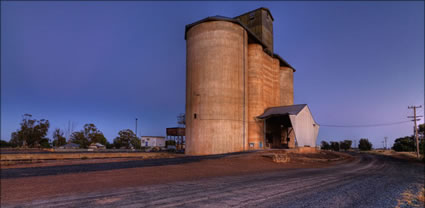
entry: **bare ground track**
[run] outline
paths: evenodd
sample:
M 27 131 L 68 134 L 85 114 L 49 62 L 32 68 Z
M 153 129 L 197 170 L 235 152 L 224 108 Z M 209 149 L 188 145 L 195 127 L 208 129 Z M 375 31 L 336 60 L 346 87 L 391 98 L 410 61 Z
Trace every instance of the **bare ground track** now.
M 2 204 L 2 207 L 99 207 L 218 207 L 395 207 L 400 196 L 406 189 L 417 189 L 423 187 L 424 181 L 424 164 L 414 163 L 379 155 L 359 154 L 354 154 L 354 160 L 348 162 L 325 168 L 288 169 L 229 176 L 207 178 L 196 180 L 180 181 L 142 186 L 123 188 L 80 194 L 63 195 L 58 197 L 45 198 L 22 203 L 10 203 Z M 113 168 L 122 168 L 147 165 L 155 165 L 155 161 L 141 161 L 141 163 L 132 161 L 128 163 L 104 166 L 99 164 L 93 166 L 79 165 L 59 170 L 77 171 L 93 171 Z M 156 161 L 162 164 L 171 164 L 223 157 L 222 156 L 203 157 L 175 158 Z M 26 171 L 17 169 L 16 172 L 1 172 L 2 178 L 24 177 Z M 32 175 L 48 175 L 58 171 L 50 168 L 36 169 Z

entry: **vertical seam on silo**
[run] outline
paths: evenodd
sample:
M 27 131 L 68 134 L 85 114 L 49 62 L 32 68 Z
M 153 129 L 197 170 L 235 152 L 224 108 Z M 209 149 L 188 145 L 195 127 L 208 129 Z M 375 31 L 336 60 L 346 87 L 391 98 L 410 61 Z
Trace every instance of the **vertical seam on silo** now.
M 245 131 L 246 127 L 245 120 L 246 115 L 244 114 L 246 113 L 245 110 L 246 110 L 245 107 L 246 103 L 245 99 L 246 93 L 246 88 L 245 67 L 245 35 L 245 31 L 244 29 L 242 30 L 243 34 L 243 148 L 244 152 L 246 150 L 245 146 L 245 135 L 246 137 Z

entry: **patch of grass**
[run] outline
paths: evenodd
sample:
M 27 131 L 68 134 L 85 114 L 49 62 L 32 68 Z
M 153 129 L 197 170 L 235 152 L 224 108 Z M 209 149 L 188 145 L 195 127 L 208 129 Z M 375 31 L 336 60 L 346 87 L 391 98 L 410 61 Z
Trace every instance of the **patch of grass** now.
M 417 197 L 419 202 L 421 202 L 423 207 L 425 207 L 425 188 L 423 187 L 422 186 L 422 191 L 419 192 L 418 197 Z
M 396 208 L 415 207 L 425 207 L 425 189 L 422 184 L 421 190 L 416 193 L 410 189 L 407 190 L 401 194 L 401 199 L 397 199 L 398 203 L 396 207 Z

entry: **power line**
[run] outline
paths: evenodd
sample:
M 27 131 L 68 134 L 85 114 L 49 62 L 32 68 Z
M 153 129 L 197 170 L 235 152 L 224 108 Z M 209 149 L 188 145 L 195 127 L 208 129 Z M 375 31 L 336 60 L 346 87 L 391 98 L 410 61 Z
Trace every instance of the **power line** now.
M 372 124 L 354 125 L 341 125 L 323 124 L 318 124 L 322 127 L 335 127 L 350 128 L 367 127 L 377 127 L 384 126 L 397 125 L 410 122 L 412 121 L 398 121 L 400 122 L 384 123 Z

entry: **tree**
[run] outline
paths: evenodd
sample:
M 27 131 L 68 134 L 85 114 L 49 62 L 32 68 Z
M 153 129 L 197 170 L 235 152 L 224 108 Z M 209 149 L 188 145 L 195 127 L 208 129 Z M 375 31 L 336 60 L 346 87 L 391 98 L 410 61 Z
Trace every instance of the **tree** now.
M 416 151 L 416 149 L 415 138 L 412 136 L 407 136 L 405 137 L 397 138 L 394 143 L 392 149 L 396 151 L 407 152 L 412 152 Z
M 359 141 L 358 147 L 360 149 L 358 150 L 367 151 L 372 149 L 372 143 L 370 142 L 369 141 L 367 138 L 361 138 Z
M 418 127 L 418 134 L 423 138 L 421 139 L 425 139 L 424 137 L 425 135 L 425 124 L 420 124 Z
M 324 141 L 322 141 L 321 144 L 321 149 L 326 150 L 330 150 L 331 148 L 330 144 L 328 142 Z
M 77 144 L 81 147 L 79 148 L 88 148 L 88 147 L 90 144 L 89 140 L 84 136 L 84 132 L 83 131 L 79 131 L 77 132 L 73 132 L 71 135 L 70 141 L 73 143 Z
M 11 147 L 11 144 L 8 142 L 4 140 L 0 140 L 0 147 L 2 148 Z
M 112 149 L 114 146 L 114 144 L 107 141 L 105 146 L 107 150 L 108 149 Z
M 11 134 L 11 138 L 9 142 L 10 145 L 16 147 L 20 147 L 24 145 L 25 141 L 24 140 L 24 136 L 23 138 L 22 134 L 18 134 L 18 132 L 12 132 Z
M 339 151 L 340 149 L 339 142 L 332 142 L 334 141 L 330 142 L 331 149 L 335 151 Z
M 88 148 L 88 146 L 92 143 L 99 143 L 105 145 L 106 145 L 107 141 L 102 132 L 99 130 L 97 128 L 94 124 L 85 124 L 83 130 L 76 132 L 72 133 L 71 138 L 71 142 L 75 143 L 80 145 L 80 148 Z
M 124 129 L 126 130 L 120 130 L 118 134 L 119 136 L 115 138 L 113 142 L 115 147 L 118 149 L 122 147 L 129 148 L 132 146 L 136 148 L 138 148 L 138 147 L 134 145 L 138 145 L 140 148 L 140 142 L 141 142 L 137 137 L 133 131 L 129 129 Z M 136 141 L 137 139 L 138 141 L 138 142 Z
M 165 144 L 168 148 L 168 146 L 176 146 L 176 141 L 172 140 L 167 140 L 166 142 L 165 140 Z
M 39 147 L 46 148 L 51 148 L 50 139 L 48 138 L 42 138 L 40 141 L 39 145 L 41 146 Z
M 11 139 L 10 143 L 17 146 L 40 147 L 41 143 L 46 144 L 46 139 L 48 144 L 49 139 L 46 138 L 45 137 L 47 134 L 50 124 L 48 120 L 44 119 L 39 120 L 33 119 L 31 114 L 24 114 L 23 117 L 21 124 L 20 122 L 21 128 L 11 134 Z
M 340 148 L 344 150 L 345 151 L 346 151 L 351 148 L 352 142 L 351 140 L 345 140 L 341 142 L 340 143 Z
M 133 137 L 130 141 L 130 142 L 133 148 L 134 147 L 136 149 L 141 149 L 141 140 L 139 138 L 135 137 Z
M 64 132 L 62 131 L 58 128 L 56 128 L 53 133 L 53 146 L 57 147 L 62 146 L 66 144 L 66 138 L 64 136 Z
M 90 143 L 99 143 L 105 145 L 106 145 L 107 140 L 106 139 L 101 131 L 97 129 L 97 127 L 93 124 L 85 124 L 84 127 L 84 136 L 88 139 Z

